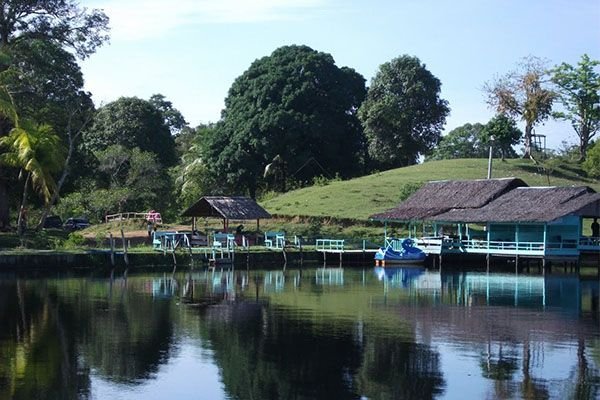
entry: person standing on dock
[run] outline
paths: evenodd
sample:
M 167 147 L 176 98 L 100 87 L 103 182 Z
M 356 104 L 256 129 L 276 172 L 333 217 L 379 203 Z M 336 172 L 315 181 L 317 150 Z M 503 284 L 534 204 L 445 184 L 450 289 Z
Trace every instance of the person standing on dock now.
M 591 225 L 592 235 L 592 237 L 597 238 L 599 238 L 600 236 L 600 225 L 597 220 L 597 218 L 594 218 L 594 220 Z

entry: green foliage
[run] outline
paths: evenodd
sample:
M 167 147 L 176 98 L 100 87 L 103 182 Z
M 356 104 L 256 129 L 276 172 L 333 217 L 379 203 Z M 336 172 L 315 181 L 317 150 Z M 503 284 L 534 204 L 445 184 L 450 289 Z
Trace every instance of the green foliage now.
M 214 191 L 232 193 L 249 193 L 253 198 L 265 183 L 263 176 L 265 166 L 278 156 L 282 159 L 285 166 L 282 181 L 286 181 L 288 176 L 299 181 L 309 181 L 314 175 L 339 173 L 344 178 L 361 172 L 364 143 L 356 112 L 365 94 L 364 78 L 352 69 L 337 67 L 331 55 L 319 52 L 305 46 L 284 46 L 274 51 L 271 55 L 255 61 L 233 84 L 226 99 L 222 119 L 209 136 L 206 150 L 206 161 L 213 175 L 221 179 L 215 183 Z
M 171 180 L 167 172 L 160 164 L 154 154 L 142 151 L 137 148 L 130 150 L 118 145 L 113 145 L 102 151 L 97 152 L 98 162 L 98 173 L 95 181 L 86 181 L 78 191 L 62 198 L 57 206 L 56 211 L 63 217 L 83 215 L 88 217 L 95 221 L 101 221 L 106 214 L 129 211 L 142 211 L 151 209 L 164 210 L 170 206 L 169 197 L 163 194 L 171 192 Z
M 484 126 L 479 123 L 472 124 L 467 123 L 449 132 L 446 136 L 442 137 L 438 145 L 432 153 L 431 157 L 427 157 L 427 160 L 458 159 L 459 158 L 480 158 L 487 157 L 488 153 L 488 147 L 484 140 L 483 134 L 484 130 Z
M 399 192 L 399 198 L 398 196 L 399 201 L 404 201 L 422 187 L 424 183 L 422 182 L 408 182 L 401 186 Z
M 33 187 L 47 202 L 55 188 L 53 174 L 63 166 L 63 157 L 64 149 L 59 138 L 48 125 L 39 125 L 23 119 L 11 132 L 8 136 L 0 137 L 0 146 L 7 148 L 7 152 L 1 155 L 0 162 L 9 166 L 20 169 L 30 176 Z
M 171 175 L 174 182 L 174 192 L 173 196 L 177 199 L 178 208 L 181 210 L 185 209 L 199 199 L 202 195 L 206 195 L 210 188 L 216 186 L 210 184 L 213 178 L 205 161 L 204 153 L 206 138 L 213 132 L 214 126 L 200 126 L 193 130 L 188 128 L 181 131 L 176 138 L 177 146 L 181 155 L 179 164 L 171 170 Z
M 587 156 L 585 160 L 582 165 L 588 176 L 595 178 L 600 178 L 600 141 L 596 141 L 589 149 L 587 153 Z
M 493 151 L 494 157 L 500 155 L 503 160 L 505 157 L 512 158 L 518 156 L 512 147 L 519 143 L 523 134 L 518 128 L 515 121 L 513 119 L 501 114 L 499 114 L 493 118 L 484 126 L 480 137 L 486 148 L 490 145 L 491 138 L 493 138 Z
M 148 101 L 133 97 L 122 97 L 117 100 L 99 109 L 90 128 L 84 132 L 84 141 L 87 148 L 92 151 L 102 151 L 113 145 L 120 145 L 128 149 L 138 148 L 143 151 L 155 153 L 162 165 L 171 166 L 176 164 L 175 143 L 160 111 Z
M 325 186 L 333 182 L 338 182 L 342 180 L 338 173 L 334 178 L 329 178 L 322 175 L 320 175 L 313 177 L 312 184 L 315 186 Z
M 415 164 L 420 155 L 428 154 L 439 141 L 442 129 L 449 111 L 448 102 L 440 98 L 441 82 L 415 57 L 404 55 L 382 65 L 372 81 L 365 100 L 361 106 L 358 115 L 363 125 L 368 141 L 368 154 L 375 162 L 372 168 L 386 169 Z
M 170 101 L 166 100 L 165 96 L 161 94 L 155 94 L 150 97 L 149 101 L 156 109 L 160 111 L 164 119 L 164 123 L 169 129 L 172 135 L 176 135 L 181 132 L 181 130 L 187 126 L 187 122 L 179 110 L 175 109 Z
M 494 157 L 506 157 L 513 158 L 517 155 L 512 147 L 518 143 L 522 133 L 516 126 L 515 121 L 510 118 L 503 115 L 498 115 L 493 118 L 485 125 L 478 123 L 472 124 L 468 123 L 452 130 L 449 134 L 443 137 L 437 147 L 432 154 L 427 160 L 434 160 L 468 158 L 487 158 L 489 154 L 489 148 L 491 143 Z
M 40 38 L 49 42 L 53 42 L 72 49 L 79 57 L 84 58 L 91 54 L 108 39 L 108 18 L 101 10 L 82 8 L 75 0 L 43 0 L 39 1 L 19 0 L 5 0 L 2 5 L 2 18 L 0 22 L 0 42 L 4 44 L 15 44 Z
M 67 240 L 63 243 L 64 248 L 69 249 L 73 249 L 82 247 L 85 243 L 85 238 L 82 234 L 75 232 L 71 232 L 68 236 Z
M 579 148 L 580 159 L 585 159 L 589 143 L 600 129 L 600 109 L 598 105 L 600 101 L 600 74 L 597 70 L 600 61 L 591 59 L 585 53 L 576 67 L 563 63 L 552 70 L 552 80 L 558 89 L 558 95 L 564 110 L 553 114 L 554 117 L 571 122 L 573 128 L 580 139 Z

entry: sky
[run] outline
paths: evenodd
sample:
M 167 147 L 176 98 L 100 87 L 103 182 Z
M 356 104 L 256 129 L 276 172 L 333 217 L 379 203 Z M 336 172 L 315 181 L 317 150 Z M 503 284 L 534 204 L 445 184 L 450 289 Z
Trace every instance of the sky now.
M 83 7 L 103 9 L 110 19 L 111 41 L 82 63 L 86 89 L 90 91 L 97 107 L 125 96 L 135 96 L 146 99 L 157 93 L 164 94 L 192 125 L 218 121 L 230 86 L 255 60 L 270 54 L 278 47 L 294 44 L 307 45 L 316 50 L 331 54 L 339 67 L 349 66 L 364 76 L 368 85 L 380 65 L 404 54 L 415 56 L 442 82 L 441 97 L 448 100 L 451 110 L 444 133 L 466 123 L 487 122 L 495 113 L 486 105 L 483 84 L 512 70 L 523 57 L 531 55 L 547 59 L 549 67 L 564 62 L 575 65 L 585 52 L 593 59 L 600 60 L 600 0 L 304 0 L 83 0 Z M 550 121 L 536 128 L 536 133 L 546 135 L 548 148 L 560 148 L 562 140 L 575 145 L 577 138 L 569 123 Z

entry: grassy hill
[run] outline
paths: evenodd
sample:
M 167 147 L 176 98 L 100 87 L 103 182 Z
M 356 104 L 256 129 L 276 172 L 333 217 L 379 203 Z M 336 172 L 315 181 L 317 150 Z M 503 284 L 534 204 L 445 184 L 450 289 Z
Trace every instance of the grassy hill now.
M 403 188 L 433 180 L 462 179 L 484 179 L 487 174 L 487 159 L 458 159 L 427 162 L 422 164 L 387 171 L 346 181 L 335 181 L 323 186 L 314 186 L 292 191 L 261 202 L 266 209 L 273 214 L 283 216 L 313 216 L 365 220 L 374 213 L 388 209 L 398 204 Z M 493 160 L 493 178 L 510 177 L 519 177 L 531 186 L 553 186 L 586 185 L 600 192 L 600 182 L 584 178 L 577 166 L 564 165 L 553 170 L 548 178 L 543 169 L 529 160 L 516 159 L 503 161 Z

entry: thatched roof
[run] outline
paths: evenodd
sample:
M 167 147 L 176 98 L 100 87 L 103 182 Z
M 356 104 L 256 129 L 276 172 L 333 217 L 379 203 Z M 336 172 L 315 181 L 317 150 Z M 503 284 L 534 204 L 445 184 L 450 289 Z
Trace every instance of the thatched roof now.
M 419 221 L 428 220 L 437 215 L 453 209 L 473 209 L 482 207 L 493 200 L 515 188 L 525 186 L 525 182 L 517 178 L 502 178 L 504 179 L 448 181 L 436 181 L 427 183 L 405 201 L 394 208 L 371 216 L 370 218 L 376 220 L 411 221 Z
M 579 187 L 520 187 L 509 192 L 480 208 L 474 209 L 454 209 L 430 218 L 434 221 L 479 223 L 494 222 L 550 222 L 565 216 L 574 215 L 585 217 L 600 217 L 600 194 L 587 186 Z
M 236 220 L 244 220 L 265 219 L 272 218 L 270 214 L 253 200 L 247 197 L 204 196 L 187 209 L 182 215 L 188 217 L 209 217 Z

